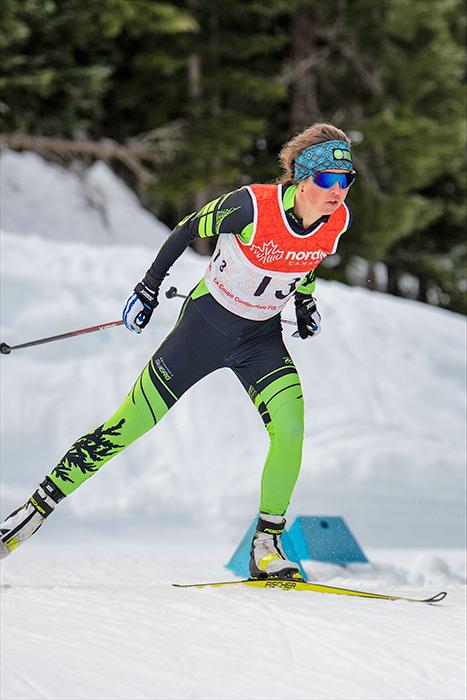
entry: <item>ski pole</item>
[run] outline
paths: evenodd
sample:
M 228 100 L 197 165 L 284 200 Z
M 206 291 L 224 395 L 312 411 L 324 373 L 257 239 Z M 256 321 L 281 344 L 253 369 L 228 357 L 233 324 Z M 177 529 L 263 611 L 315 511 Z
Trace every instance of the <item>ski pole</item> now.
M 177 288 L 173 286 L 166 291 L 166 296 L 167 298 L 171 298 L 178 297 L 186 299 L 188 295 L 179 294 Z M 296 323 L 292 321 L 284 319 L 281 319 L 282 323 L 284 323 L 296 326 Z
M 10 354 L 12 350 L 15 350 L 47 343 L 80 335 L 107 329 L 118 326 L 123 325 L 122 319 L 117 321 L 109 322 L 95 326 L 77 330 L 28 342 L 13 346 L 10 346 L 4 342 L 0 343 L 0 354 Z

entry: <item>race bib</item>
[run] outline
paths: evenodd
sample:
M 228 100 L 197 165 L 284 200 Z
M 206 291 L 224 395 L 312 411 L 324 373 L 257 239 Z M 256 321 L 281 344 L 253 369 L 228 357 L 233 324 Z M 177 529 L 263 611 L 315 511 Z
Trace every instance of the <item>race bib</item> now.
M 213 297 L 223 306 L 233 313 L 242 317 L 254 320 L 266 320 L 281 312 L 298 285 L 304 275 L 292 272 L 279 272 L 268 270 L 262 270 L 253 265 L 244 255 L 232 234 L 221 234 L 216 248 L 205 275 L 206 285 Z

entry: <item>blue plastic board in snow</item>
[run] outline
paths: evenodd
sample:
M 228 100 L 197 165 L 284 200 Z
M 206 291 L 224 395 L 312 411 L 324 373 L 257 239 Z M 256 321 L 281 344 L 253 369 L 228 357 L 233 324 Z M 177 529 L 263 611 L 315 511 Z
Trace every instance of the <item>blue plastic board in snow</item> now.
M 298 516 L 289 531 L 289 537 L 300 558 L 332 563 L 343 565 L 355 562 L 367 563 L 368 560 L 342 517 L 332 516 Z
M 249 578 L 249 563 L 251 542 L 256 530 L 257 516 L 246 532 L 242 540 L 230 560 L 225 566 L 235 574 L 243 578 Z M 286 555 L 290 560 L 298 563 L 300 567 L 300 571 L 303 578 L 306 582 L 308 580 L 306 574 L 301 565 L 299 557 L 288 533 L 284 532 L 281 537 L 282 546 Z

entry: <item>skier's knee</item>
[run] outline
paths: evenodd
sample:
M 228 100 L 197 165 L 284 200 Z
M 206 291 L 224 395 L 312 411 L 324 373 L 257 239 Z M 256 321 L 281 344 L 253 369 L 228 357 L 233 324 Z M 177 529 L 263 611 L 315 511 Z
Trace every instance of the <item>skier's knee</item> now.
M 298 399 L 295 405 L 291 402 L 287 402 L 280 407 L 272 417 L 272 421 L 274 428 L 275 437 L 283 440 L 290 444 L 297 443 L 302 444 L 304 433 L 304 423 L 303 406 Z

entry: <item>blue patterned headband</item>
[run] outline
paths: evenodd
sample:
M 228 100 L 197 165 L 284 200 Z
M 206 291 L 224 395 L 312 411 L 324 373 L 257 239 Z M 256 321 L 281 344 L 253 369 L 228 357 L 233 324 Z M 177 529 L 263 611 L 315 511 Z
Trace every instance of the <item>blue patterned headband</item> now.
M 294 167 L 295 165 L 294 173 L 295 181 L 299 182 L 315 174 L 316 172 L 329 169 L 340 169 L 352 171 L 353 169 L 350 146 L 346 141 L 336 140 L 330 140 L 306 148 L 295 158 Z

